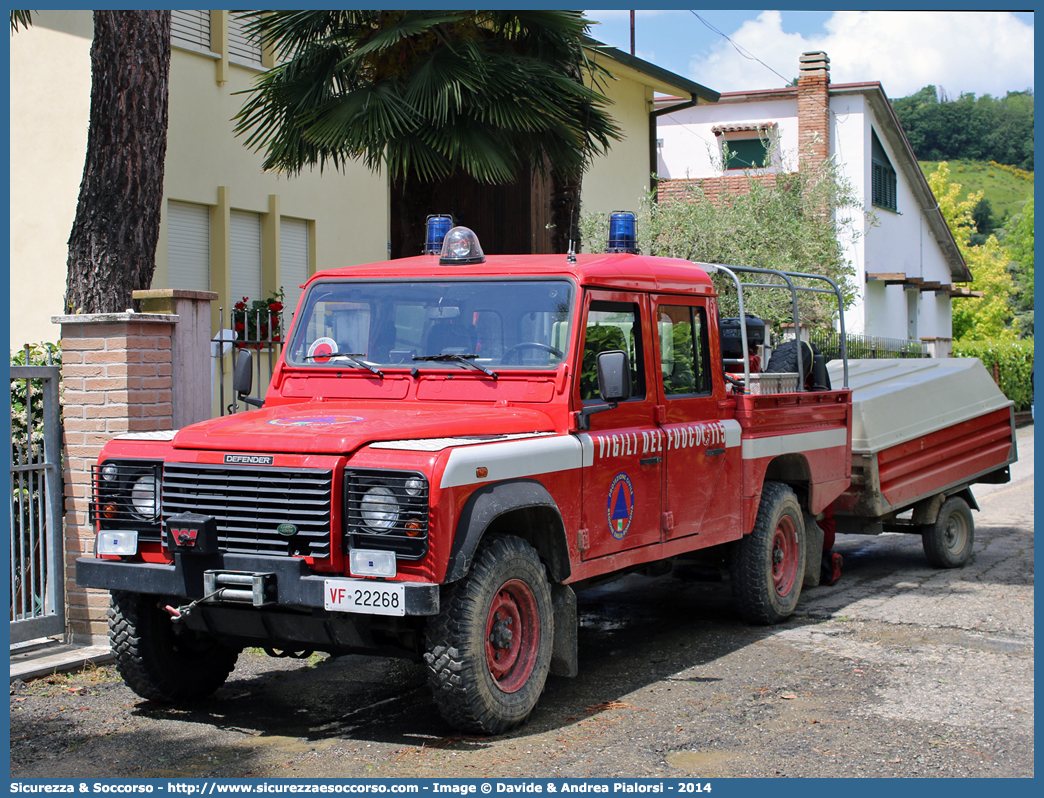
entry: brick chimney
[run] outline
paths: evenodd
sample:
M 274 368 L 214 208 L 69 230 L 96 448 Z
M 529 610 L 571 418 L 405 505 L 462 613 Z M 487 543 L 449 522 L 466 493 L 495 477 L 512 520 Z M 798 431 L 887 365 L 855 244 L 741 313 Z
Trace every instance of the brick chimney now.
M 802 54 L 799 60 L 798 95 L 798 113 L 799 157 L 803 159 L 810 159 L 814 165 L 824 162 L 830 155 L 829 99 L 828 95 L 829 77 L 829 59 L 825 52 L 815 51 Z

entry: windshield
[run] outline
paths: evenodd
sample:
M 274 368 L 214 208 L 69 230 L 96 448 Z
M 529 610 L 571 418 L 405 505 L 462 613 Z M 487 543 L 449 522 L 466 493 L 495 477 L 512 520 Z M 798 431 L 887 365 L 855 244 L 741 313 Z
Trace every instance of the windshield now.
M 568 352 L 575 291 L 568 280 L 506 281 L 469 282 L 314 282 L 294 324 L 294 331 L 285 359 L 292 366 L 353 368 L 353 358 L 378 367 L 425 367 L 424 361 L 414 359 L 460 354 L 477 365 L 500 368 L 555 369 Z M 432 367 L 466 368 L 459 357 L 428 364 Z

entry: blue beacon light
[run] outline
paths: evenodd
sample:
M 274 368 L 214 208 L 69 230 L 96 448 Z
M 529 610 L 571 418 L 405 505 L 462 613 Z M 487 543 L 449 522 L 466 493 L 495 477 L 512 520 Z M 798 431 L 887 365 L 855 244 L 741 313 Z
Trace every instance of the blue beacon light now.
M 636 244 L 636 217 L 633 212 L 623 211 L 613 211 L 609 217 L 609 238 L 606 253 L 625 253 L 638 254 L 639 250 Z
M 454 226 L 452 215 L 433 214 L 426 217 L 426 239 L 423 254 L 440 254 L 442 249 L 444 239 L 449 230 Z

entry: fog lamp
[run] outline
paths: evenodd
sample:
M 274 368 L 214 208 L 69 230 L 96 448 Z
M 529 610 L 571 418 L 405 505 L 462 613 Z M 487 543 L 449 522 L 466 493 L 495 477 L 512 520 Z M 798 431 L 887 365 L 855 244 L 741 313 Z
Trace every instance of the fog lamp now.
M 390 551 L 351 549 L 349 558 L 350 573 L 355 576 L 395 577 L 397 572 L 395 553 Z
M 138 531 L 103 531 L 98 534 L 96 542 L 96 553 L 103 555 L 112 555 L 129 556 L 137 553 Z

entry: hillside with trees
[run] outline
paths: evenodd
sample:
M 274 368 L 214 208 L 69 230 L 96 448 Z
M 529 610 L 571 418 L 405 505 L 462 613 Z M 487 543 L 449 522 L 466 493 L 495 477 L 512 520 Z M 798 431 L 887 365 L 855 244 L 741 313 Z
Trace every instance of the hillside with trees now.
M 907 97 L 894 100 L 892 104 L 962 252 L 975 277 L 971 287 L 984 293 L 983 298 L 954 300 L 954 339 L 961 342 L 997 342 L 1013 338 L 1033 342 L 1033 286 L 1034 100 L 1032 91 L 1010 92 L 1003 98 L 962 94 L 954 100 L 930 85 Z
M 918 159 L 924 161 L 962 160 L 991 161 L 1029 171 L 1034 171 L 1034 99 L 1032 91 L 1010 92 L 1003 98 L 995 98 L 988 94 L 977 97 L 974 93 L 963 94 L 952 100 L 930 84 L 911 96 L 894 100 L 892 105 Z

